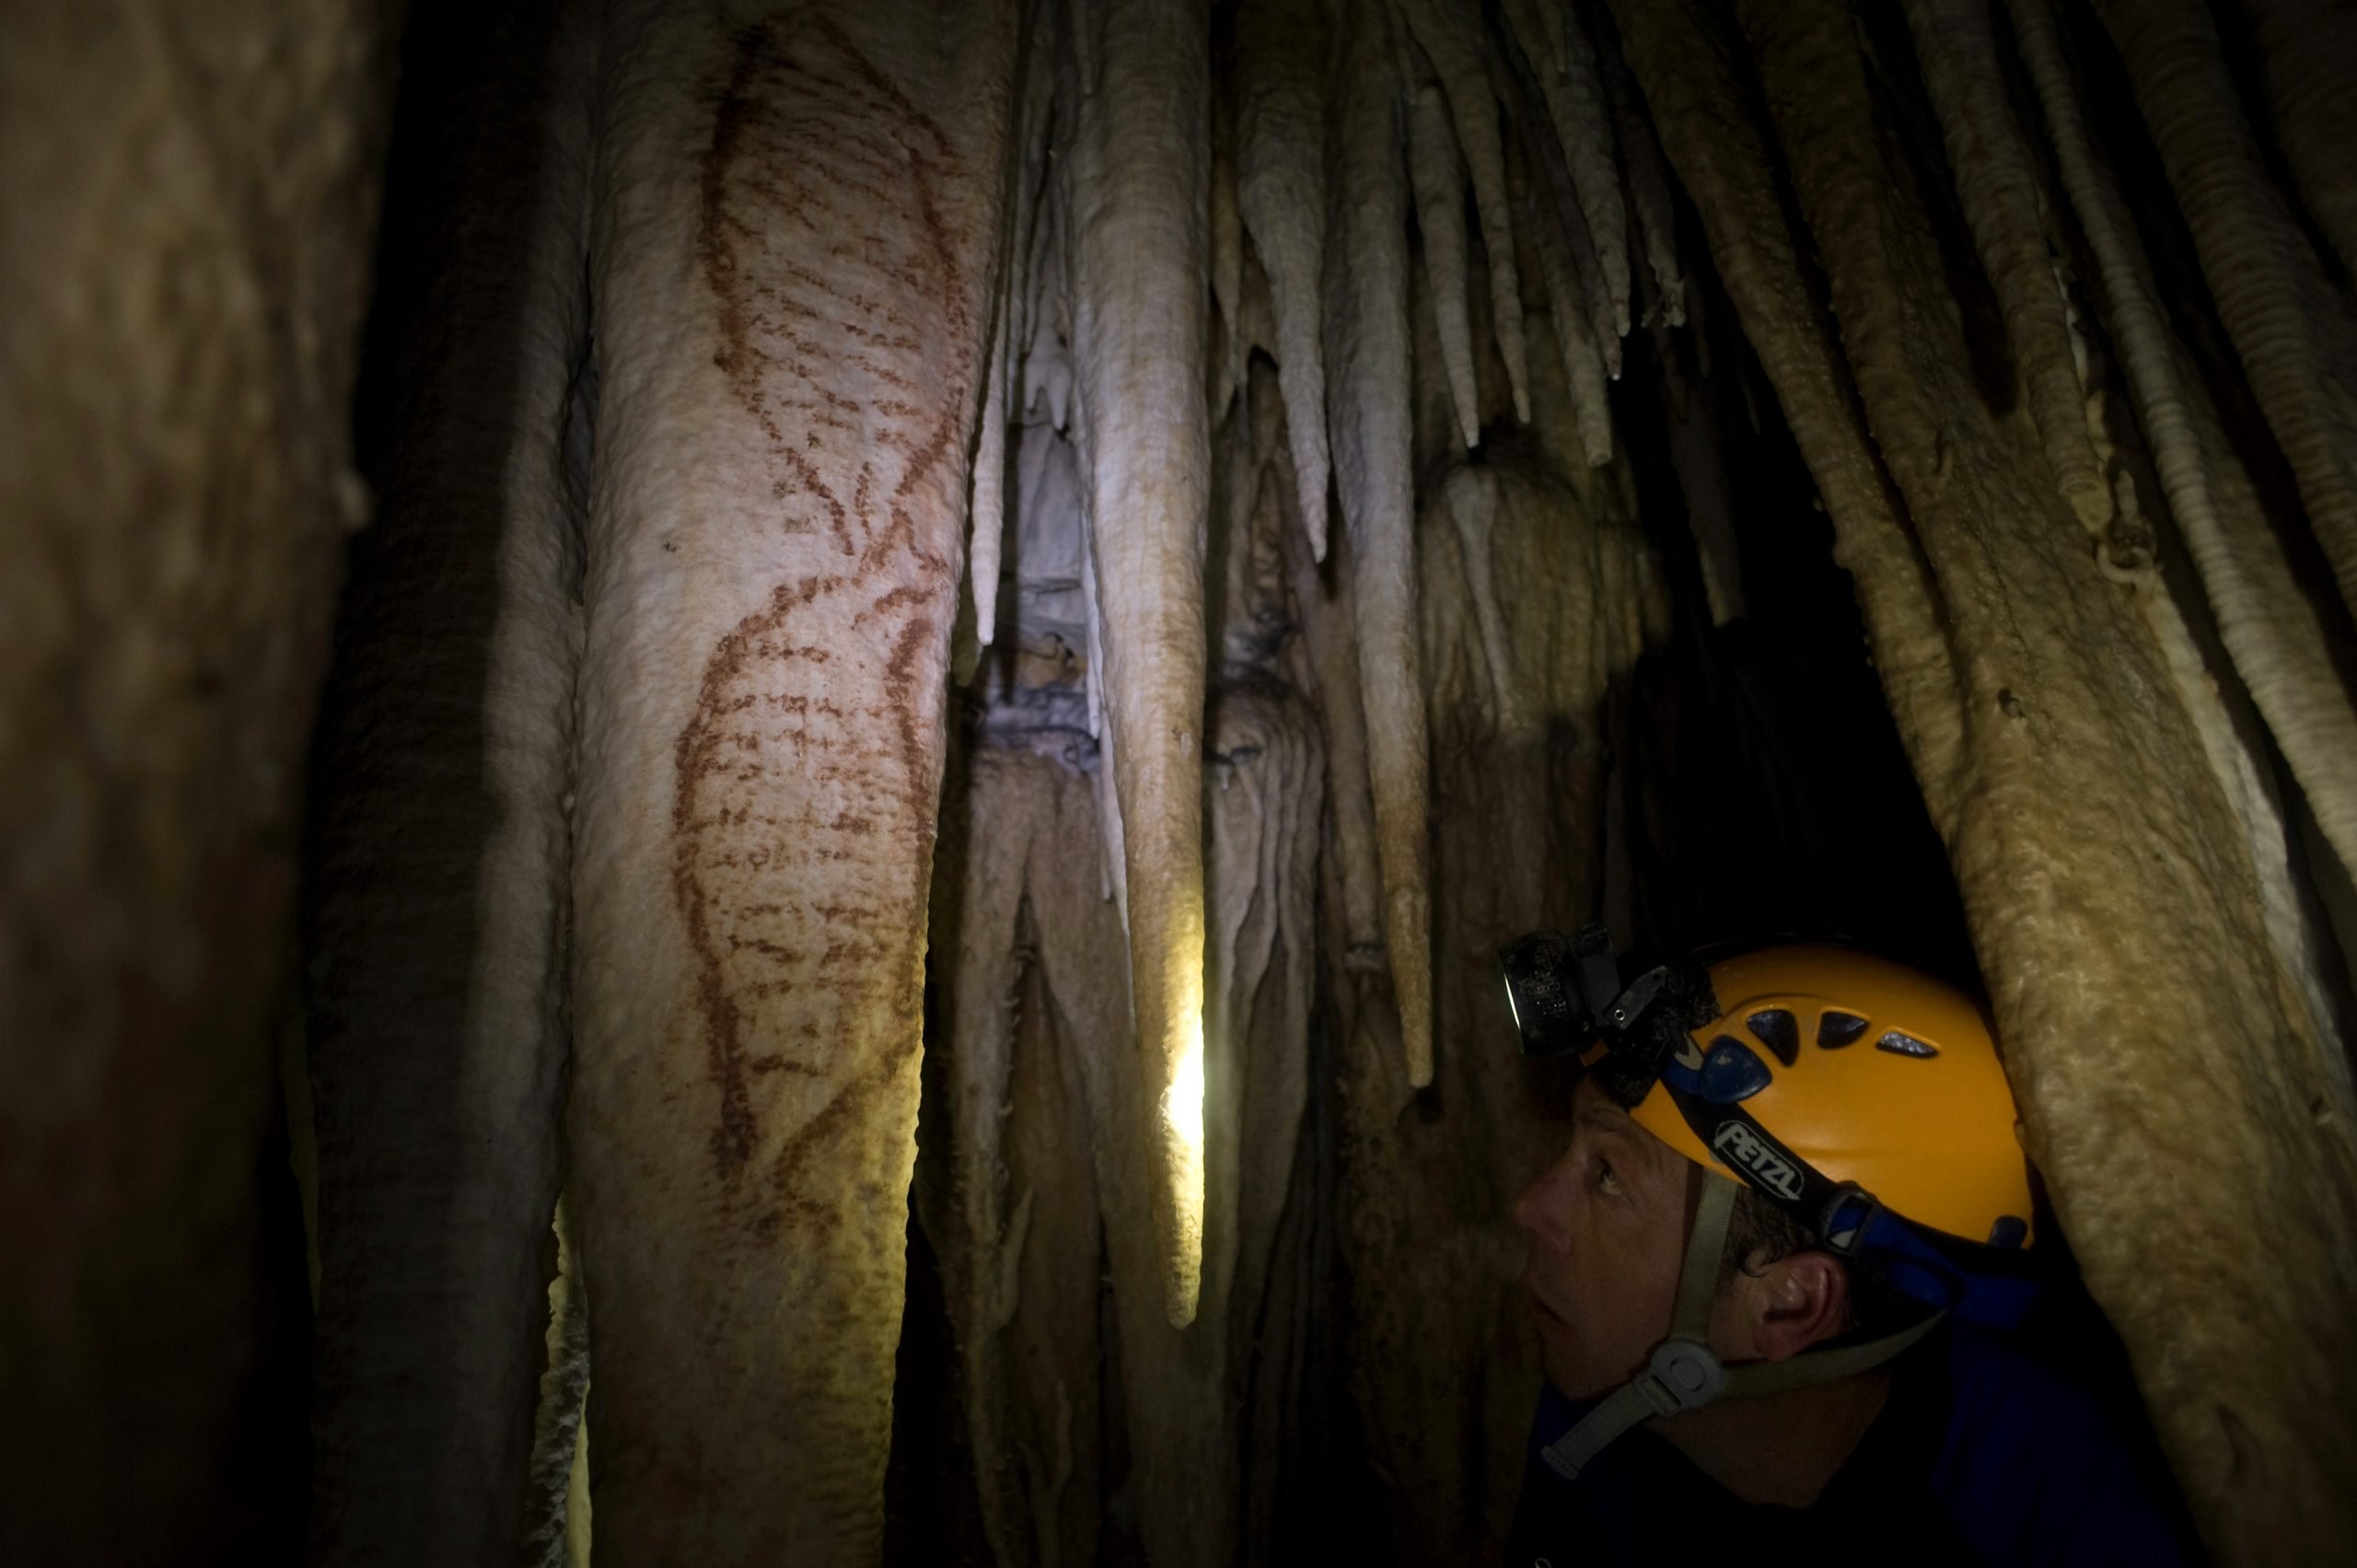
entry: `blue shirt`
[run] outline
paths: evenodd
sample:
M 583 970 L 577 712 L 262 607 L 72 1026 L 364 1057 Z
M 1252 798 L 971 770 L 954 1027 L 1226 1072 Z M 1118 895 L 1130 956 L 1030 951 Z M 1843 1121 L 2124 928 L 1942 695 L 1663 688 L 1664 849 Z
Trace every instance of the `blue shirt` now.
M 2131 1564 L 2165 1568 L 2191 1560 L 2173 1504 L 2111 1420 L 2086 1391 L 1996 1335 L 1952 1322 L 1894 1362 L 1891 1392 L 1883 1411 L 1814 1504 L 1799 1509 L 1740 1502 L 1652 1431 L 1637 1428 L 1600 1453 L 1574 1481 L 1564 1482 L 1538 1456 L 1585 1411 L 1550 1388 L 1543 1393 L 1506 1561 L 1514 1568 L 1573 1568 L 1573 1564 L 1844 1562 L 1928 1564 Z

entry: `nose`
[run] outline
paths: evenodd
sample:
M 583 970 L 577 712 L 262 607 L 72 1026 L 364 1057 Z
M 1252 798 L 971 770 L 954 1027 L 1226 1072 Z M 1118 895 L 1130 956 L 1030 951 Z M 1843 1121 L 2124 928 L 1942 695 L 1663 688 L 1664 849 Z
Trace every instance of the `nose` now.
M 1539 1174 L 1517 1196 L 1511 1210 L 1515 1223 L 1539 1246 L 1559 1255 L 1568 1249 L 1568 1230 L 1565 1208 L 1571 1198 L 1572 1183 L 1567 1179 L 1568 1156 Z

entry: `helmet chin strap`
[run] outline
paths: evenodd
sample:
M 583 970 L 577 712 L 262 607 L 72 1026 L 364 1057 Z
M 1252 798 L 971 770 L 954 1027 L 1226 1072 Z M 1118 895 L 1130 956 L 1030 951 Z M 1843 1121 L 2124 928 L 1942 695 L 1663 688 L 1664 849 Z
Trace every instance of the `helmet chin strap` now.
M 1755 1362 L 1728 1368 L 1708 1343 L 1708 1328 L 1733 1209 L 1740 1190 L 1734 1180 L 1704 1168 L 1702 1190 L 1683 1259 L 1670 1334 L 1654 1352 L 1647 1369 L 1599 1401 L 1562 1436 L 1541 1451 L 1547 1464 L 1566 1481 L 1574 1479 L 1596 1455 L 1631 1428 L 1646 1421 L 1701 1408 L 1722 1398 L 1758 1397 L 1847 1378 L 1887 1361 L 1926 1335 L 1945 1314 L 1935 1311 L 1900 1330 L 1871 1341 L 1817 1349 L 1780 1362 Z

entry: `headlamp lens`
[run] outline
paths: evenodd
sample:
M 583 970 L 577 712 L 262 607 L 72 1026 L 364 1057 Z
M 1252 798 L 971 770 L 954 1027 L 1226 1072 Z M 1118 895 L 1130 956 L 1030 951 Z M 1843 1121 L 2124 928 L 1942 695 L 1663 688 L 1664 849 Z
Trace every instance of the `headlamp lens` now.
M 1509 1005 L 1523 1052 L 1529 1055 L 1556 1056 L 1580 1053 L 1596 1038 L 1596 1011 L 1585 993 L 1578 958 L 1582 935 L 1541 931 L 1516 939 L 1499 952 Z

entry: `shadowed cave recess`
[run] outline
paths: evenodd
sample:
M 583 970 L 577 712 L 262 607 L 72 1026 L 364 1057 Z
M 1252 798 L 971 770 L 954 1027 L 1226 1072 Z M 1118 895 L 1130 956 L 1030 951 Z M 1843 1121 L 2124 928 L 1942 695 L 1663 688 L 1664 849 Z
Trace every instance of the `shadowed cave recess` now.
M 880 0 L 862 6 L 565 1 L 130 5 L 97 21 L 47 0 L 0 16 L 0 209 L 27 215 L 0 251 L 0 1562 L 1140 1564 L 1498 1561 L 1541 1377 L 1509 1204 L 1565 1139 L 1570 1079 L 1516 1053 L 1495 953 L 1526 930 L 1603 919 L 1624 947 L 1837 937 L 1910 961 L 1984 998 L 2007 1055 L 2057 1286 L 2033 1333 L 2101 1388 L 2220 1562 L 2348 1562 L 2357 1532 L 2357 1155 L 2349 958 L 2357 931 L 2357 21 L 2287 0 Z

